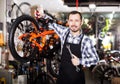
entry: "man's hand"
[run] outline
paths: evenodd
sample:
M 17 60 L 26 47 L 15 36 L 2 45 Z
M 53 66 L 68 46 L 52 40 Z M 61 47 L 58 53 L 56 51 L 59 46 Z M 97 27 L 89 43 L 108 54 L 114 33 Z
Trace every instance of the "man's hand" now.
M 38 7 L 34 12 L 35 17 L 38 19 L 42 17 L 44 17 L 44 11 L 42 7 L 38 6 Z
M 80 60 L 77 56 L 73 55 L 72 60 L 71 58 L 72 63 L 74 66 L 78 66 L 80 64 Z
M 36 10 L 34 12 L 35 17 L 38 19 L 41 17 L 39 12 L 40 11 Z

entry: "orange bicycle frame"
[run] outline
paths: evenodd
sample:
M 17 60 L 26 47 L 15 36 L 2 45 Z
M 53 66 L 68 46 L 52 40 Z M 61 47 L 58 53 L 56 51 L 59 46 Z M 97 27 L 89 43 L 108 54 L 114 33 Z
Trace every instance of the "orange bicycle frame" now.
M 45 44 L 46 40 L 46 36 L 49 35 L 54 35 L 54 37 L 57 41 L 59 37 L 58 36 L 54 31 L 55 30 L 46 30 L 40 33 L 35 33 L 33 32 L 29 33 L 30 39 L 29 37 L 29 41 L 33 43 L 33 44 L 39 48 L 39 51 L 43 51 L 42 50 Z M 26 34 L 21 34 L 23 35 L 19 36 L 19 39 L 23 40 L 21 39 L 25 37 L 28 36 L 28 33 L 24 33 Z M 40 45 L 35 39 L 39 37 L 42 37 L 40 43 L 41 41 Z

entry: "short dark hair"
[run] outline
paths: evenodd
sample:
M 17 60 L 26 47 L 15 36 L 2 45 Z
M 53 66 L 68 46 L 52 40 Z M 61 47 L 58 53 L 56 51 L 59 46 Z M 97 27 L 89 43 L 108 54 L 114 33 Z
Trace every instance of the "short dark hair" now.
M 69 20 L 69 16 L 72 14 L 79 14 L 80 16 L 81 21 L 82 19 L 82 14 L 78 11 L 72 11 L 68 14 L 68 18 Z

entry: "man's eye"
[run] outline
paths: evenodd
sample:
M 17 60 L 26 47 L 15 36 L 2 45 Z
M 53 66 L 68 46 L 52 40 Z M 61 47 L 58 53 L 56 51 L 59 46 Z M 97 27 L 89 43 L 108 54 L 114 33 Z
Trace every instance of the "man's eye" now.
M 71 22 L 72 22 L 72 20 L 68 20 Z
M 77 22 L 80 20 L 75 20 Z

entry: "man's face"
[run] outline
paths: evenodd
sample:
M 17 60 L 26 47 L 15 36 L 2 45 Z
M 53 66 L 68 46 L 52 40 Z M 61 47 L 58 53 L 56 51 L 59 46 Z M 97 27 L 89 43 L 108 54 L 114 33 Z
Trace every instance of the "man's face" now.
M 82 23 L 81 18 L 80 20 L 80 15 L 78 14 L 70 14 L 69 16 L 68 23 L 71 31 L 74 32 L 80 31 Z

